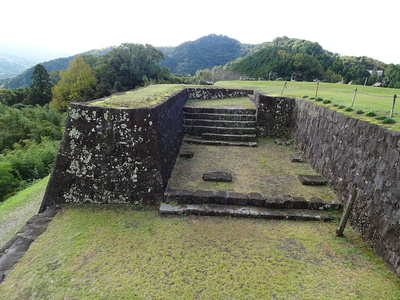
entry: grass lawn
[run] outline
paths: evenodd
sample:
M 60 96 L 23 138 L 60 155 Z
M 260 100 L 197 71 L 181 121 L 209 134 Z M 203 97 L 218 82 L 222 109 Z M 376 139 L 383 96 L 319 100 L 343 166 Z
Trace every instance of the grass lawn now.
M 307 163 L 290 163 L 291 156 L 300 156 L 293 146 L 277 145 L 272 138 L 258 138 L 258 147 L 227 147 L 203 145 L 198 145 L 183 143 L 181 150 L 194 151 L 194 157 L 190 159 L 178 157 L 171 177 L 169 181 L 169 188 L 176 189 L 221 190 L 247 193 L 257 192 L 267 196 L 281 196 L 285 195 L 300 196 L 305 197 L 307 201 L 312 197 L 318 197 L 330 201 L 334 200 L 339 201 L 329 186 L 303 186 L 298 179 L 298 174 L 317 175 Z M 202 180 L 202 174 L 216 171 L 221 171 L 231 173 L 233 177 L 233 182 L 208 182 Z
M 109 206 L 69 205 L 52 222 L 46 232 L 41 235 L 0 286 L 0 293 L 2 299 L 147 299 L 386 299 L 400 299 L 400 279 L 395 276 L 363 241 L 357 233 L 349 228 L 345 232 L 346 238 L 336 238 L 334 234 L 337 225 L 333 223 L 230 218 L 218 217 L 160 217 L 156 211 L 149 210 L 139 211 L 126 206 L 115 207 Z
M 210 107 L 231 108 L 256 109 L 254 103 L 248 98 L 250 97 L 240 97 L 236 98 L 216 99 L 212 99 L 200 100 L 194 99 L 188 100 L 186 105 L 188 106 L 199 107 Z
M 373 117 L 365 116 L 369 112 L 375 112 L 377 116 L 389 116 L 392 106 L 393 99 L 395 94 L 400 97 L 400 89 L 395 89 L 353 85 L 348 85 L 329 83 L 319 83 L 317 96 L 325 100 L 330 100 L 332 103 L 326 104 L 309 99 L 315 97 L 317 84 L 313 82 L 288 82 L 284 89 L 285 81 L 222 81 L 215 84 L 216 87 L 254 89 L 271 96 L 280 96 L 293 97 L 302 99 L 304 96 L 308 96 L 308 100 L 313 102 L 318 105 L 322 105 L 356 118 L 381 125 L 393 130 L 400 131 L 400 101 L 398 98 L 396 104 L 393 118 L 396 122 L 395 124 L 385 125 L 381 120 L 377 120 Z M 349 112 L 345 109 L 351 107 L 355 87 L 358 89 L 353 108 L 353 111 Z M 362 111 L 362 114 L 357 114 L 357 111 Z
M 132 108 L 152 106 L 160 103 L 174 93 L 181 90 L 186 87 L 184 85 L 172 84 L 160 84 L 158 85 L 152 85 L 142 88 L 130 91 L 123 93 L 112 95 L 108 97 L 96 100 L 89 102 L 88 104 L 100 106 L 112 107 L 127 108 Z
M 49 178 L 49 175 L 47 177 L 37 182 L 31 186 L 19 192 L 0 204 L 0 248 L 24 225 L 28 219 L 38 212 Z

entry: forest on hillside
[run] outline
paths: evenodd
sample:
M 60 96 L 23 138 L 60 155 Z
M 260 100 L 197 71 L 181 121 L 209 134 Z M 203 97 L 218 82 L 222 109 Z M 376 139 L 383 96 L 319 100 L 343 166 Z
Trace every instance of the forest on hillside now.
M 323 49 L 318 43 L 299 39 L 293 39 L 286 37 L 278 37 L 271 43 L 267 43 L 254 51 L 245 57 L 237 59 L 224 65 L 210 69 L 198 70 L 196 74 L 199 80 L 212 81 L 223 80 L 228 74 L 237 73 L 236 77 L 244 79 L 260 80 L 276 80 L 315 81 L 315 80 L 333 83 L 337 82 L 349 84 L 372 85 L 380 81 L 384 87 L 396 88 L 400 88 L 400 65 L 391 64 L 387 65 L 380 61 L 370 58 L 364 56 L 358 57 L 341 56 Z M 380 75 L 379 71 L 383 71 L 383 76 Z

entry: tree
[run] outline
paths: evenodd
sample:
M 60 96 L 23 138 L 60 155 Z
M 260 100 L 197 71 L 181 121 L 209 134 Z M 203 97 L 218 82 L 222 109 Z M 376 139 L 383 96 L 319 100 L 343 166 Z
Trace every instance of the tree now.
M 161 68 L 157 64 L 164 56 L 162 52 L 149 44 L 144 45 L 128 43 L 124 43 L 119 46 L 108 53 L 102 56 L 99 65 L 104 64 L 109 65 L 113 68 L 114 72 L 110 72 L 110 70 L 104 69 L 112 78 L 115 74 L 114 82 L 110 82 L 111 86 L 120 89 L 127 90 L 132 89 L 138 86 L 141 86 L 149 80 L 157 80 L 161 72 Z
M 53 86 L 52 82 L 50 78 L 49 74 L 42 64 L 36 65 L 31 78 L 33 80 L 29 87 L 29 92 L 26 100 L 26 104 L 33 105 L 37 104 L 42 105 L 48 104 L 52 98 L 52 92 L 51 90 Z
M 60 81 L 53 87 L 52 91 L 53 93 L 52 106 L 61 111 L 65 111 L 67 108 L 70 102 L 74 101 L 79 102 L 85 102 L 93 99 L 95 88 L 97 81 L 90 66 L 86 63 L 84 61 L 82 57 L 76 56 L 70 63 L 68 67 L 65 71 L 60 72 Z

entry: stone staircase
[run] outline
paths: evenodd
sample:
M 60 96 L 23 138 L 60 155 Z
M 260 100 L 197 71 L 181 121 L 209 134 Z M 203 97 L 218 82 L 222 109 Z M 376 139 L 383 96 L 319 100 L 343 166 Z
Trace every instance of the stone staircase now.
M 198 215 L 221 216 L 246 217 L 270 219 L 303 220 L 313 221 L 311 220 L 327 221 L 340 220 L 342 205 L 334 202 L 324 200 L 320 198 L 314 197 L 308 200 L 302 197 L 296 197 L 288 195 L 284 195 L 280 197 L 266 197 L 258 193 L 250 193 L 246 194 L 242 193 L 225 191 L 216 191 L 194 190 L 183 189 L 181 190 L 167 190 L 164 195 L 164 201 L 159 208 L 162 215 Z
M 256 117 L 256 109 L 226 108 L 209 108 L 193 107 L 188 106 L 183 108 L 184 116 L 184 129 L 185 135 L 184 142 L 198 144 L 236 146 L 248 146 L 253 147 L 257 146 L 255 125 Z

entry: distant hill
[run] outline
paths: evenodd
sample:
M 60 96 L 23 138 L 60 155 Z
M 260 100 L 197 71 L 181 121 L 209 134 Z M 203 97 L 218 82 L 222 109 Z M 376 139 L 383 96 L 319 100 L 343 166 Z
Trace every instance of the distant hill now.
M 13 89 L 21 87 L 29 86 L 32 80 L 31 79 L 34 69 L 34 67 L 37 63 L 33 66 L 27 69 L 15 77 L 9 78 L 0 79 L 0 87 L 7 89 Z M 40 62 L 45 68 L 49 73 L 59 70 L 65 70 L 68 66 L 69 62 L 75 57 L 73 56 L 59 58 L 44 62 Z M 106 48 L 98 49 L 85 52 L 77 55 L 81 55 L 90 54 L 97 56 L 104 54 L 112 50 L 114 47 L 108 47 Z
M 44 49 L 20 43 L 9 42 L 3 41 L 5 42 L 0 42 L 0 78 L 13 77 L 19 74 L 38 63 L 60 57 L 66 56 L 68 54 L 66 52 L 54 51 Z
M 197 70 L 212 68 L 215 66 L 223 65 L 240 57 L 244 57 L 256 47 L 255 45 L 243 44 L 236 40 L 222 35 L 210 34 L 210 35 L 202 37 L 194 41 L 185 42 L 175 47 L 159 47 L 160 50 L 164 52 L 165 59 L 160 62 L 160 65 L 169 68 L 170 72 L 182 75 L 194 75 Z

